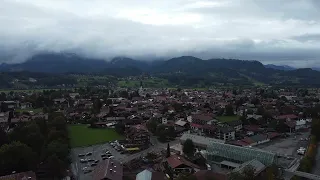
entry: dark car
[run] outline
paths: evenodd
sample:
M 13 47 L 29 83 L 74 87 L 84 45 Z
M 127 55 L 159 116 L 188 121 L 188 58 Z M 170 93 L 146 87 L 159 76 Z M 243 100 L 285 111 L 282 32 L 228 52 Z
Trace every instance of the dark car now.
M 97 163 L 93 163 L 89 166 L 94 167 L 92 166 L 97 166 Z
M 88 162 L 92 162 L 96 160 L 90 159 L 88 159 Z
M 99 161 L 100 160 L 95 160 L 94 163 L 98 163 Z
M 101 154 L 101 157 L 106 157 L 108 155 L 105 154 Z
M 87 154 L 86 152 L 86 156 L 89 156 L 93 154 L 92 152 L 88 152 Z

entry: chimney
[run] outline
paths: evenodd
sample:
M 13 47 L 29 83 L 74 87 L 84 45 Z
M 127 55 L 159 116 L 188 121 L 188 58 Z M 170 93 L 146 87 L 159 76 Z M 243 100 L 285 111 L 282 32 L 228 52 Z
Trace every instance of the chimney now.
M 116 171 L 113 172 L 116 173 Z
M 115 163 L 111 162 L 111 166 L 112 165 Z
M 116 168 L 116 166 L 113 167 Z
M 112 169 L 110 169 L 110 173 L 112 173 Z

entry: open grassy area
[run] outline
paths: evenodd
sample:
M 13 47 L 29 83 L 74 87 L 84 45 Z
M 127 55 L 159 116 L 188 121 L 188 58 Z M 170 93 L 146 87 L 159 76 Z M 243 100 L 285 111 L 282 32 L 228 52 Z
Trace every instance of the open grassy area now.
M 87 125 L 69 125 L 68 127 L 69 135 L 72 147 L 83 147 L 92 145 L 97 144 L 99 144 L 114 140 L 123 139 L 123 137 L 117 133 L 114 129 L 98 129 L 88 128 Z
M 44 111 L 43 110 L 42 108 L 32 109 L 34 108 L 29 108 L 27 109 L 17 109 L 14 111 L 19 112 L 27 112 L 31 111 L 35 113 L 39 113 Z
M 147 79 L 141 80 L 143 87 L 152 88 L 159 88 L 170 87 L 170 85 L 167 79 L 158 78 L 155 78 L 151 79 Z M 120 80 L 122 81 L 118 81 L 118 86 L 122 87 L 131 88 L 136 88 L 140 87 L 140 80 Z
M 240 117 L 236 115 L 232 116 L 220 116 L 216 118 L 221 122 L 228 122 L 232 121 L 239 120 Z
M 37 92 L 41 92 L 45 90 L 61 90 L 57 88 L 49 88 L 47 89 L 0 89 L 0 93 L 2 92 L 6 93 L 10 93 L 11 91 L 14 92 L 21 92 L 30 93 Z M 63 89 L 67 89 L 65 88 L 60 88 Z

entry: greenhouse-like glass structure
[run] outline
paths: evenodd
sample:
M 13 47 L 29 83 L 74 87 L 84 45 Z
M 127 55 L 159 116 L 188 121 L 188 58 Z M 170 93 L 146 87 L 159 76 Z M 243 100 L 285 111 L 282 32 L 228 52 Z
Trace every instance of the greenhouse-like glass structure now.
M 207 146 L 207 159 L 210 164 L 215 163 L 220 163 L 223 161 L 227 161 L 236 163 L 241 164 L 248 161 L 255 159 L 267 166 L 277 162 L 276 161 L 277 157 L 276 154 L 258 149 L 255 148 L 245 147 L 236 146 L 228 144 L 224 144 L 216 142 L 212 142 L 211 144 Z

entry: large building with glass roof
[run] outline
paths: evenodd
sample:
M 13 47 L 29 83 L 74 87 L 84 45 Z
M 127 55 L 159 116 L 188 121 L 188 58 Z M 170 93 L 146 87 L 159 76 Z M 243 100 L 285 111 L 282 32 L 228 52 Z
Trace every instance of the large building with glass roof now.
M 277 163 L 277 158 L 276 154 L 258 149 L 249 147 L 243 147 L 220 143 L 218 142 L 211 142 L 207 147 L 207 159 L 210 165 L 211 164 L 216 164 L 225 165 L 229 167 L 235 168 L 239 165 L 248 161 L 250 161 L 254 159 L 259 161 L 265 165 L 268 166 L 274 163 Z

